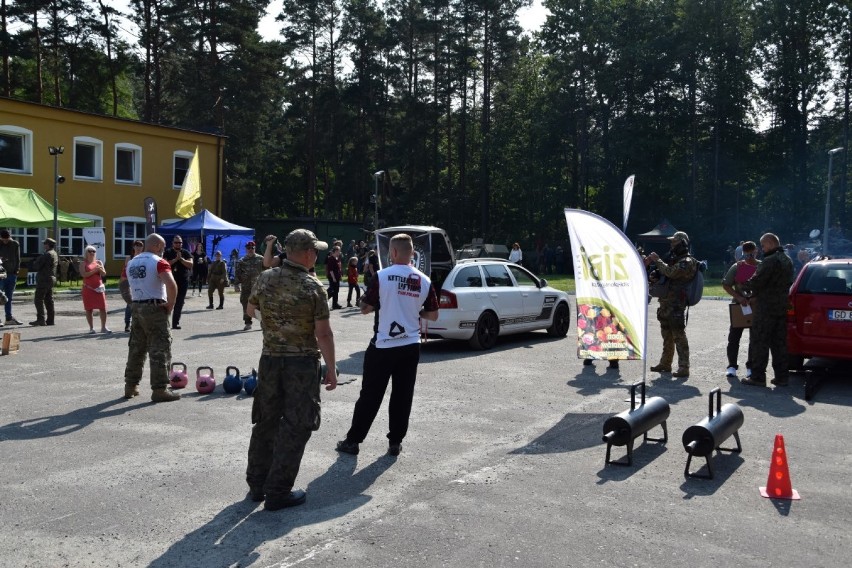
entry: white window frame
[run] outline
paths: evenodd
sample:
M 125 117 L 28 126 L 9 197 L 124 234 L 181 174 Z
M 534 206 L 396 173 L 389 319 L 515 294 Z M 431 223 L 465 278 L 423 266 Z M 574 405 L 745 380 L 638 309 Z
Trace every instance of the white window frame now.
M 82 257 L 85 246 L 85 239 L 83 236 L 83 228 L 60 228 L 60 238 L 56 248 L 62 251 L 61 255 L 70 256 L 77 256 Z M 95 227 L 103 227 L 103 217 L 85 213 L 73 213 L 74 216 L 91 220 L 95 222 Z M 75 242 L 80 246 L 75 249 Z M 75 235 L 75 231 L 80 233 Z
M 74 137 L 73 165 L 73 179 L 85 181 L 103 181 L 103 142 L 95 138 L 83 136 Z M 78 175 L 76 168 L 77 162 L 76 158 L 78 145 L 94 146 L 94 162 L 93 166 L 94 176 L 90 176 Z
M 0 133 L 15 136 L 23 136 L 22 150 L 23 154 L 22 159 L 22 169 L 16 169 L 0 167 L 0 171 L 6 173 L 10 173 L 28 175 L 32 175 L 33 167 L 32 163 L 33 149 L 33 134 L 31 130 L 26 129 L 12 125 L 0 125 Z
M 145 217 L 127 216 L 119 217 L 113 219 L 112 260 L 121 260 L 125 259 L 129 256 L 123 253 L 125 246 L 118 244 L 128 240 L 132 246 L 133 240 L 141 240 L 144 242 L 146 237 L 145 230 L 146 221 Z M 117 228 L 118 223 L 130 223 L 143 225 L 142 231 L 142 235 L 136 235 L 131 238 L 121 235 Z
M 115 145 L 115 170 L 114 174 L 116 184 L 129 185 L 142 185 L 142 148 L 138 145 L 127 143 L 119 143 Z M 132 180 L 118 179 L 118 155 L 119 151 L 128 151 L 133 153 L 134 177 Z
M 189 152 L 180 150 L 173 153 L 173 167 L 172 171 L 173 189 L 180 190 L 182 186 L 182 182 L 180 185 L 174 185 L 174 181 L 176 172 L 176 162 L 177 158 L 184 158 L 188 159 L 189 163 L 185 175 L 187 175 L 192 164 L 192 160 L 194 156 L 194 152 Z
M 26 256 L 29 257 L 43 253 L 43 241 L 47 234 L 47 229 L 11 227 L 9 229 L 12 239 L 18 241 L 20 246 L 20 253 L 22 257 Z M 28 246 L 30 244 L 34 245 L 32 247 Z

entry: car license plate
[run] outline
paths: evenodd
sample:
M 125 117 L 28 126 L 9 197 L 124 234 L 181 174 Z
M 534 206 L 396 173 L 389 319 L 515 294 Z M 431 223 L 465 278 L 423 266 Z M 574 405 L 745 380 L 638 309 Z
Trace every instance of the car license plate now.
M 852 322 L 852 310 L 828 310 L 828 320 L 832 321 L 847 322 Z

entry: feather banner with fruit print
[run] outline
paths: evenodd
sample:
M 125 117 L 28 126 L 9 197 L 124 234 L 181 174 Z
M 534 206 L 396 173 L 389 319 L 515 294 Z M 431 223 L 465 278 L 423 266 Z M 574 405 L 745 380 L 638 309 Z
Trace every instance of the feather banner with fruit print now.
M 578 351 L 578 358 L 595 360 L 644 359 L 647 334 L 647 313 L 648 297 L 647 278 L 643 260 L 630 240 L 608 220 L 587 211 L 565 208 L 565 214 L 571 245 L 576 288 Z

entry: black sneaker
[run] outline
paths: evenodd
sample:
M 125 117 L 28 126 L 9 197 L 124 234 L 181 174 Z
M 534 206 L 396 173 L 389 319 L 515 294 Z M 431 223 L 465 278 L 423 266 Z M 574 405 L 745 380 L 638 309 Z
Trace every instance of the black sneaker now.
M 591 359 L 584 359 L 583 361 L 583 365 L 585 366 L 589 366 L 593 365 L 593 360 Z
M 609 360 L 609 364 L 608 368 L 612 370 L 618 370 L 619 368 L 619 364 L 618 360 L 611 360 L 610 362 Z
M 388 455 L 393 456 L 397 456 L 400 454 L 402 447 L 401 443 L 390 443 L 388 449 Z
M 305 503 L 306 499 L 306 493 L 302 490 L 293 490 L 286 495 L 281 497 L 275 496 L 266 496 L 265 510 L 270 511 L 274 511 L 286 508 L 300 505 Z
M 788 377 L 778 377 L 774 378 L 770 381 L 773 385 L 785 387 L 789 385 L 789 381 Z
M 336 448 L 337 451 L 353 455 L 359 455 L 359 443 L 350 442 L 346 440 L 342 440 L 337 443 Z
M 260 502 L 264 501 L 265 497 L 263 488 L 251 487 L 249 489 L 249 497 L 251 501 L 256 502 Z

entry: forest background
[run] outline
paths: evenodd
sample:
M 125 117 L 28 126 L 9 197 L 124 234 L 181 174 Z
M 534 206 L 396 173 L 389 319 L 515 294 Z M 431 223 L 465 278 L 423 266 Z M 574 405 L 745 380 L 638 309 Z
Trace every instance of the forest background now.
M 567 240 L 563 207 L 591 210 L 622 226 L 622 187 L 629 174 L 637 176 L 628 234 L 635 237 L 667 217 L 675 227 L 688 231 L 698 248 L 721 254 L 728 245 L 773 229 L 787 242 L 803 241 L 812 228 L 822 228 L 830 148 L 849 146 L 852 75 L 852 2 L 841 0 L 543 0 L 549 14 L 538 32 L 524 33 L 516 15 L 530 0 L 284 0 L 276 17 L 280 36 L 265 39 L 257 29 L 271 3 L 267 0 L 129 0 L 123 11 L 102 0 L 0 0 L 0 94 L 12 98 L 227 135 L 223 215 L 245 226 L 260 218 L 321 218 L 355 222 L 372 230 L 377 195 L 380 224 L 433 224 L 446 229 L 457 246 L 475 236 L 495 243 L 521 242 L 525 248 Z M 849 227 L 848 152 L 834 155 L 831 224 Z

